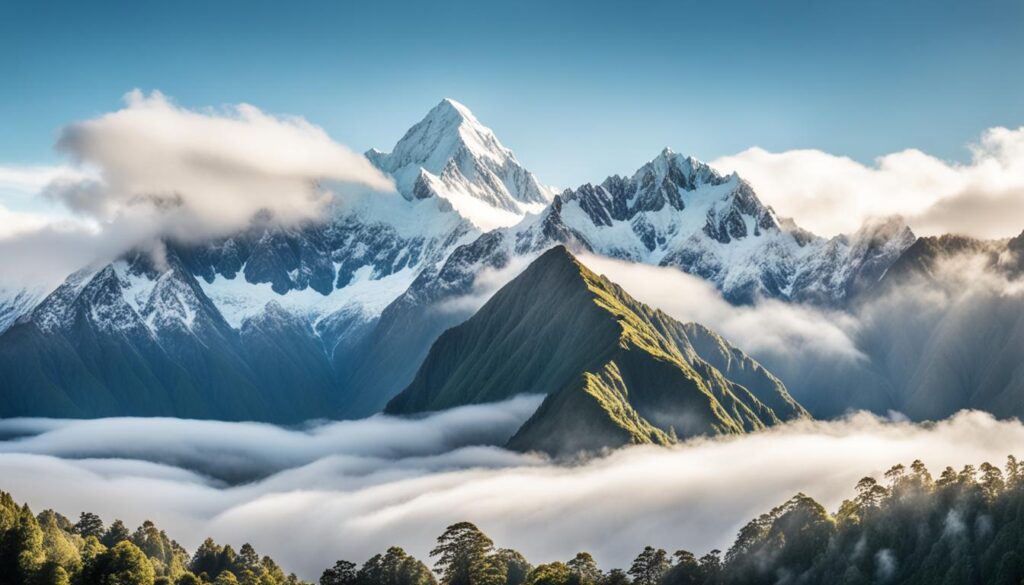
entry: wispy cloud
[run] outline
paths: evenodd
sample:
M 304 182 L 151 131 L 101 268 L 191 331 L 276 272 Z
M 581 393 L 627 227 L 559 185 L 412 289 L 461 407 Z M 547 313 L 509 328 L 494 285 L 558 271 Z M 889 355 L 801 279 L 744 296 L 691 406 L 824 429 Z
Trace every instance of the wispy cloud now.
M 26 197 L 31 197 L 40 193 L 44 187 L 55 181 L 79 180 L 86 178 L 88 174 L 69 165 L 27 165 L 23 166 L 9 165 L 0 165 L 0 195 L 18 195 Z

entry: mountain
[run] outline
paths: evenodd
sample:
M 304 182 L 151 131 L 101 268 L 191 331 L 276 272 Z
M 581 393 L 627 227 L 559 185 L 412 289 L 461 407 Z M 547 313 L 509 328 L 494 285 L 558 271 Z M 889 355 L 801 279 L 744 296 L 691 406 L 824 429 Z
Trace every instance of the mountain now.
M 872 223 L 853 235 L 822 239 L 795 226 L 792 222 L 778 219 L 772 209 L 762 203 L 750 185 L 734 174 L 725 177 L 704 163 L 666 149 L 628 178 L 613 175 L 599 185 L 588 184 L 559 194 L 542 214 L 528 217 L 517 225 L 496 232 L 502 241 L 496 245 L 490 233 L 470 245 L 493 249 L 496 258 L 486 263 L 499 267 L 503 258 L 535 253 L 560 243 L 622 260 L 674 267 L 713 282 L 732 303 L 748 303 L 763 297 L 841 306 L 876 279 L 917 239 L 899 217 Z
M 363 353 L 349 379 L 360 416 L 380 409 L 390 397 L 409 384 L 435 338 L 470 315 L 456 300 L 473 294 L 477 276 L 527 262 L 556 244 L 628 261 L 675 267 L 714 283 L 728 300 L 742 305 L 763 297 L 843 308 L 872 287 L 916 237 L 899 217 L 870 223 L 853 235 L 821 239 L 778 217 L 758 199 L 751 186 L 735 175 L 723 176 L 702 162 L 665 150 L 628 178 L 612 176 L 598 186 L 587 185 L 560 193 L 542 213 L 526 217 L 519 224 L 485 233 L 453 251 L 439 270 L 422 272 L 383 312 L 366 345 L 374 349 Z
M 411 384 L 387 404 L 385 413 L 406 414 L 444 409 L 461 405 L 502 400 L 523 392 L 548 394 L 535 415 L 514 435 L 509 445 L 520 450 L 539 450 L 558 455 L 635 443 L 669 443 L 680 437 L 714 433 L 743 433 L 807 415 L 775 377 L 713 333 L 697 325 L 684 325 L 632 299 L 620 287 L 587 269 L 561 245 L 542 254 L 527 269 L 497 292 L 471 319 L 439 336 Z
M 919 238 L 891 264 L 872 287 L 859 295 L 841 317 L 854 325 L 846 328 L 857 359 L 837 359 L 833 356 L 800 355 L 799 359 L 763 357 L 762 362 L 785 381 L 792 394 L 817 417 L 837 417 L 852 410 L 865 409 L 878 413 L 898 412 L 914 420 L 939 420 L 964 409 L 980 409 L 1004 417 L 1024 417 L 1024 401 L 1020 400 L 1024 389 L 1024 266 L 1020 261 L 1024 234 L 1008 240 L 983 240 L 951 234 Z
M 665 149 L 629 176 L 617 176 L 552 195 L 464 105 L 443 99 L 387 152 L 372 150 L 366 156 L 396 180 L 396 193 L 343 193 L 323 221 L 282 227 L 270 214 L 259 214 L 245 231 L 199 244 L 166 243 L 166 261 L 140 260 L 135 253 L 109 265 L 88 267 L 56 291 L 0 291 L 0 380 L 4 385 L 0 416 L 156 413 L 293 422 L 310 416 L 357 417 L 371 415 L 412 382 L 438 335 L 467 319 L 488 295 L 496 273 L 512 273 L 556 245 L 633 262 L 674 267 L 709 281 L 736 305 L 768 298 L 852 311 L 896 279 L 926 247 L 898 217 L 871 222 L 852 235 L 821 238 L 776 215 L 741 177 L 721 174 L 702 162 Z M 895 359 L 916 353 L 892 349 L 884 368 L 856 366 L 857 388 L 821 382 L 835 373 L 836 364 L 769 364 L 814 413 L 835 413 L 853 405 L 882 412 L 896 407 L 902 373 L 913 369 Z M 999 270 L 1009 270 L 1010 251 L 1024 247 L 1019 239 L 995 247 Z M 127 325 L 119 333 L 102 316 Z M 155 290 L 161 295 L 153 308 L 145 308 Z M 303 396 L 279 408 L 280 397 Z M 106 372 L 115 365 L 131 376 Z M 201 321 L 189 328 L 190 314 Z
M 365 154 L 375 166 L 394 177 L 399 191 L 408 199 L 440 198 L 478 228 L 486 230 L 518 223 L 526 213 L 539 211 L 550 202 L 551 192 L 518 162 L 512 152 L 500 143 L 492 130 L 482 125 L 464 105 L 446 98 L 431 110 L 424 119 L 412 127 L 388 154 L 374 149 Z
M 360 404 L 361 393 L 350 389 L 365 354 L 375 352 L 370 340 L 385 309 L 421 276 L 438 273 L 453 250 L 481 236 L 478 224 L 496 216 L 513 223 L 545 205 L 551 195 L 464 106 L 445 99 L 403 137 L 388 156 L 375 151 L 368 156 L 396 179 L 399 193 L 341 193 L 323 221 L 283 227 L 270 214 L 259 214 L 245 231 L 195 245 L 167 241 L 162 260 L 132 253 L 113 263 L 83 269 L 54 291 L 4 291 L 0 296 L 0 416 L 36 415 L 79 416 L 150 414 L 289 422 L 324 416 L 339 417 L 374 412 L 388 397 Z
M 345 398 L 334 363 L 371 328 L 381 310 L 411 282 L 420 271 L 442 261 L 451 250 L 475 232 L 462 218 L 430 201 L 409 202 L 398 196 L 377 195 L 348 201 L 325 223 L 288 229 L 257 221 L 250 230 L 220 241 L 191 246 L 168 244 L 163 266 L 139 254 L 74 275 L 30 311 L 24 311 L 0 338 L 0 380 L 4 388 L 0 415 L 102 416 L 107 415 L 164 415 L 291 422 L 342 414 Z M 416 220 L 430 218 L 422 227 Z
M 863 346 L 887 374 L 896 408 L 914 419 L 939 419 L 962 409 L 979 409 L 1007 417 L 1024 417 L 1021 393 L 1024 388 L 1024 287 L 1021 280 L 1024 270 L 1020 253 L 1024 239 L 1024 234 L 1010 240 L 986 241 L 951 235 L 921 238 L 892 266 L 879 291 L 876 312 L 866 319 Z

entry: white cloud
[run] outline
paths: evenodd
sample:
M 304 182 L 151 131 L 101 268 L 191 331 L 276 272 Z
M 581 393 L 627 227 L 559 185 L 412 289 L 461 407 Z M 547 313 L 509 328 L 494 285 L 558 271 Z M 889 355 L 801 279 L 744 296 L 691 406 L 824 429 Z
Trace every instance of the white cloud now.
M 225 424 L 221 422 L 170 418 L 113 418 L 67 422 L 58 420 L 29 418 L 0 420 L 0 436 L 22 436 L 26 438 L 2 445 L 0 452 L 43 453 L 75 459 L 96 457 L 145 460 L 177 466 L 221 479 L 235 481 L 263 477 L 288 469 L 302 466 L 329 456 L 348 456 L 372 460 L 410 458 L 441 453 L 469 445 L 502 444 L 533 412 L 542 400 L 537 396 L 521 396 L 499 404 L 475 405 L 452 409 L 420 418 L 400 418 L 378 415 L 355 421 L 313 422 L 303 429 L 287 429 L 266 423 L 246 422 Z
M 71 157 L 76 166 L 0 167 L 0 188 L 18 197 L 36 193 L 78 215 L 80 222 L 0 211 L 4 227 L 0 229 L 0 273 L 32 285 L 32 278 L 60 278 L 90 262 L 104 262 L 134 247 L 155 250 L 161 237 L 190 242 L 230 233 L 247 226 L 257 213 L 270 212 L 272 220 L 285 225 L 322 218 L 338 194 L 369 190 L 392 190 L 392 182 L 360 155 L 331 139 L 322 129 L 300 118 L 273 116 L 247 104 L 200 111 L 182 108 L 158 92 L 145 95 L 137 90 L 128 94 L 122 109 L 64 127 L 57 148 Z
M 1024 426 L 1018 421 L 997 421 L 987 414 L 968 412 L 931 426 L 889 421 L 862 414 L 832 423 L 806 421 L 742 437 L 693 440 L 674 448 L 637 447 L 620 450 L 607 457 L 572 466 L 553 465 L 540 458 L 472 444 L 501 438 L 527 410 L 506 405 L 473 406 L 477 411 L 446 419 L 387 421 L 385 417 L 297 430 L 242 423 L 116 419 L 93 421 L 2 421 L 2 434 L 33 432 L 39 436 L 0 442 L 0 473 L 4 488 L 37 509 L 50 506 L 68 515 L 83 510 L 98 512 L 107 522 L 119 517 L 134 526 L 149 518 L 193 550 L 207 534 L 236 546 L 247 541 L 309 580 L 339 557 L 360 561 L 394 543 L 425 559 L 437 535 L 452 521 L 473 520 L 500 545 L 519 549 L 535 563 L 569 558 L 580 549 L 592 552 L 604 567 L 625 566 L 645 544 L 700 552 L 729 545 L 740 525 L 801 490 L 834 510 L 862 475 L 879 475 L 892 464 L 920 458 L 933 470 L 985 461 L 1001 463 L 1007 454 L 1024 451 Z M 249 483 L 229 486 L 191 469 L 203 452 L 209 453 L 205 466 L 252 460 L 277 473 Z M 458 430 L 482 415 L 507 421 L 488 436 Z M 364 424 L 378 429 L 370 434 L 384 439 L 352 445 L 339 439 L 348 431 L 361 438 Z M 405 445 L 395 452 L 381 451 L 381 445 Z M 68 451 L 76 442 L 81 452 Z
M 37 194 L 45 187 L 52 182 L 60 180 L 64 181 L 85 179 L 86 175 L 81 171 L 69 166 L 57 166 L 35 165 L 24 166 L 0 165 L 0 194 L 11 194 L 25 196 L 33 196 Z
M 54 181 L 47 186 L 45 194 L 86 215 L 105 222 L 140 213 L 157 216 L 165 235 L 188 240 L 245 228 L 257 212 L 268 211 L 280 222 L 291 223 L 320 217 L 332 198 L 322 185 L 331 181 L 358 184 L 374 189 L 389 190 L 392 182 L 377 170 L 364 157 L 333 141 L 324 131 L 300 118 L 271 116 L 246 103 L 215 111 L 197 112 L 177 106 L 157 91 L 147 96 L 136 90 L 126 95 L 126 108 L 65 127 L 57 147 L 82 163 L 98 169 L 98 179 Z
M 712 166 L 727 172 L 735 171 L 751 183 L 760 196 L 782 216 L 792 217 L 803 227 L 825 236 L 855 231 L 868 218 L 902 214 L 919 234 L 961 233 L 983 238 L 1009 237 L 1019 234 L 1024 227 L 1024 128 L 1016 129 L 992 128 L 985 132 L 977 144 L 970 145 L 972 160 L 965 164 L 947 162 L 916 149 L 910 149 L 881 156 L 871 165 L 818 150 L 796 150 L 773 153 L 757 147 L 713 161 Z
M 0 241 L 23 234 L 37 231 L 53 223 L 54 219 L 52 217 L 41 214 L 21 212 L 11 210 L 0 204 Z

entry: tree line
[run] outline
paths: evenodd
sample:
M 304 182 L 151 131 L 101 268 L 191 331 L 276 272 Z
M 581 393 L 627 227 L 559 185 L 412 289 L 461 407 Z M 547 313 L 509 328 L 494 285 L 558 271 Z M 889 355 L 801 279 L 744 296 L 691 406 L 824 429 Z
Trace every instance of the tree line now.
M 920 461 L 891 467 L 880 481 L 867 476 L 855 485 L 855 494 L 832 513 L 802 493 L 744 525 L 726 553 L 714 549 L 699 557 L 688 551 L 645 547 L 627 569 L 602 570 L 588 552 L 580 552 L 571 559 L 533 566 L 520 552 L 498 547 L 474 524 L 465 521 L 448 526 L 431 552 L 433 569 L 395 545 L 360 565 L 341 559 L 323 572 L 318 585 L 745 585 L 838 583 L 851 585 L 882 583 L 945 585 L 975 584 L 1024 585 L 1024 465 L 1011 456 L 1003 469 L 986 463 L 957 470 L 947 467 L 935 478 Z M 0 583 L 8 585 L 310 585 L 285 572 L 268 556 L 259 556 L 249 543 L 236 550 L 208 539 L 191 555 L 149 520 L 132 532 L 118 519 L 108 526 L 96 515 L 84 511 L 76 523 L 50 509 L 35 516 L 27 505 L 18 505 L 10 494 L 0 492 Z

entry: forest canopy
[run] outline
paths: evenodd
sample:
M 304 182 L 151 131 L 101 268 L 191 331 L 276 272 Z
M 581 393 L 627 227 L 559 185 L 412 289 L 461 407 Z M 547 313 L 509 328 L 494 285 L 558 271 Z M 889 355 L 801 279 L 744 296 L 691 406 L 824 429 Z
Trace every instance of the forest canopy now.
M 921 461 L 891 467 L 880 479 L 865 477 L 854 487 L 854 494 L 833 513 L 802 493 L 744 525 L 728 551 L 711 550 L 700 556 L 685 550 L 668 551 L 650 546 L 643 548 L 628 568 L 601 569 L 591 554 L 582 551 L 569 560 L 533 565 L 518 551 L 499 547 L 473 523 L 461 521 L 448 527 L 430 552 L 433 568 L 396 545 L 360 564 L 340 559 L 321 574 L 318 585 L 733 585 L 817 583 L 994 584 L 1020 585 L 1024 578 L 1024 465 L 1011 455 L 1002 469 L 988 463 L 957 470 L 947 467 L 936 478 Z M 18 504 L 9 493 L 0 492 L 0 575 L 6 585 L 307 585 L 246 543 L 238 549 L 207 539 L 191 554 L 149 520 L 133 531 L 118 519 L 108 525 L 94 513 L 82 512 L 76 522 L 50 509 L 34 515 L 27 504 Z

